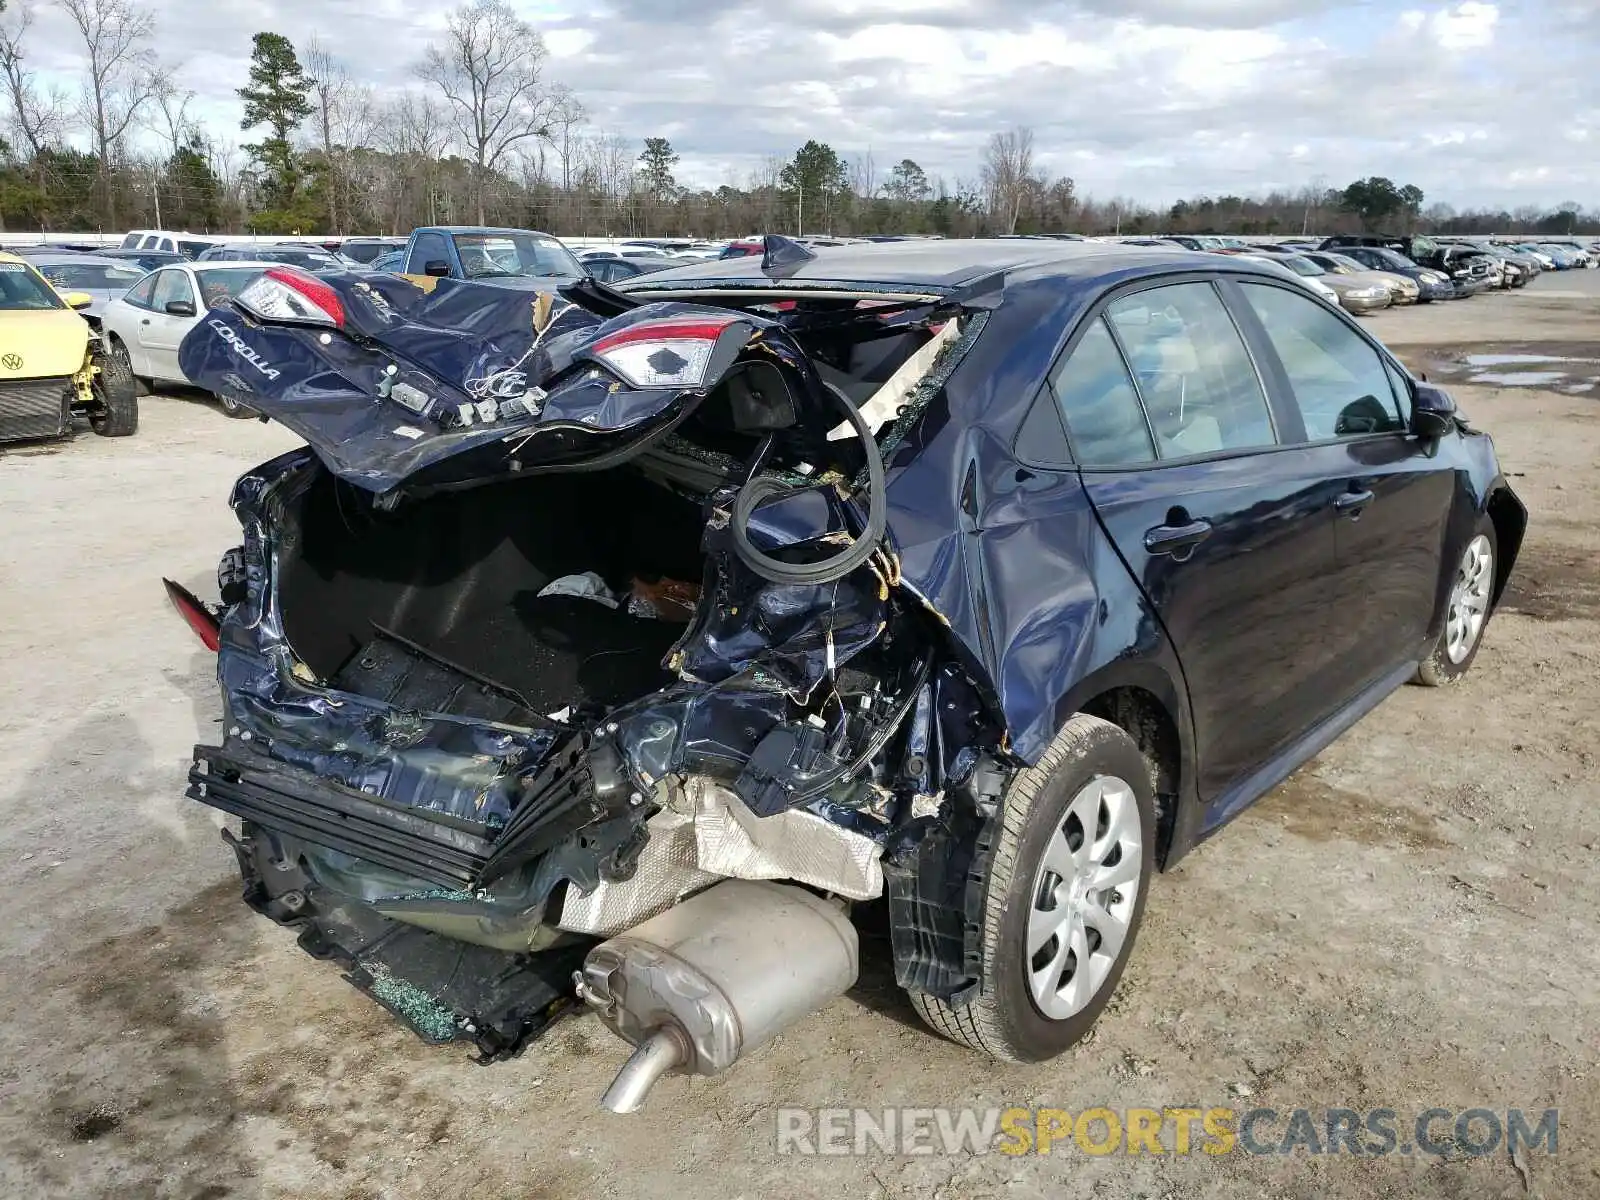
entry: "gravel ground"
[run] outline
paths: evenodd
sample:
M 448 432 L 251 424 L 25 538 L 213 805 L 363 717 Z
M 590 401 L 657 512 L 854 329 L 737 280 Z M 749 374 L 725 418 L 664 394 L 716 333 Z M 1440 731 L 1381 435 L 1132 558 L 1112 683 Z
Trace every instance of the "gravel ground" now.
M 1522 560 L 1471 674 L 1457 690 L 1403 689 L 1341 740 L 1153 887 L 1143 934 L 1122 987 L 1088 1044 L 1045 1066 L 1001 1068 L 924 1034 L 882 965 L 869 964 L 860 987 L 718 1079 L 664 1081 L 642 1117 L 609 1117 L 594 1105 L 625 1049 L 591 1018 L 568 1019 L 517 1061 L 480 1070 L 461 1051 L 429 1049 L 245 906 L 213 813 L 181 798 L 190 744 L 213 736 L 218 710 L 211 661 L 164 603 L 162 573 L 210 595 L 212 564 L 237 531 L 223 500 L 236 473 L 293 443 L 279 427 L 229 420 L 193 395 L 150 398 L 136 439 L 11 449 L 0 460 L 0 759 L 12 764 L 0 792 L 9 819 L 0 833 L 0 1195 L 24 1197 L 325 1198 L 837 1196 L 888 1197 L 1576 1197 L 1600 1194 L 1596 911 L 1600 896 L 1600 395 L 1465 384 L 1456 393 L 1477 423 L 1491 431 L 1533 517 Z M 1067 1144 L 1048 1156 L 961 1155 L 798 1158 L 775 1152 L 775 1107 L 887 1106 L 1212 1107 L 1330 1108 L 1561 1109 L 1559 1153 L 1422 1156 L 1087 1155 Z M 1373 316 L 1369 325 L 1419 368 L 1462 379 L 1469 352 L 1600 358 L 1600 272 L 1547 275 L 1525 292 Z

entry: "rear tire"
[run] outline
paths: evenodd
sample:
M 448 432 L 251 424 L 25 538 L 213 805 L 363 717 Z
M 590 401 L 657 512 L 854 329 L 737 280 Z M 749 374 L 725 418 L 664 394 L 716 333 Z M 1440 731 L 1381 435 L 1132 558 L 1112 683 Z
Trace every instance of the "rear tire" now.
M 93 392 L 98 404 L 90 416 L 91 427 L 97 435 L 111 437 L 130 436 L 136 432 L 138 425 L 138 407 L 137 386 L 125 354 L 104 356 L 98 361 L 99 370 L 94 379 Z
M 1036 764 L 1015 777 L 1004 799 L 1001 829 L 990 868 L 984 914 L 981 979 L 976 996 L 961 1007 L 924 993 L 910 993 L 912 1004 L 924 1022 L 940 1035 L 1006 1062 L 1038 1062 L 1058 1056 L 1085 1036 L 1113 995 L 1137 937 L 1154 863 L 1154 797 L 1148 762 L 1122 728 L 1081 713 L 1071 718 Z M 1070 858 L 1071 864 L 1059 873 L 1053 867 Z M 1115 938 L 1115 952 L 1101 952 Z
M 236 400 L 223 394 L 215 393 L 215 397 L 219 405 L 226 416 L 237 419 L 251 419 L 258 415 L 255 411 Z
M 1455 683 L 1469 670 L 1476 656 L 1491 613 L 1495 575 L 1498 564 L 1498 546 L 1493 522 L 1486 515 L 1481 517 L 1459 560 L 1448 597 L 1439 637 L 1427 658 L 1419 666 L 1413 681 L 1424 686 L 1439 687 Z

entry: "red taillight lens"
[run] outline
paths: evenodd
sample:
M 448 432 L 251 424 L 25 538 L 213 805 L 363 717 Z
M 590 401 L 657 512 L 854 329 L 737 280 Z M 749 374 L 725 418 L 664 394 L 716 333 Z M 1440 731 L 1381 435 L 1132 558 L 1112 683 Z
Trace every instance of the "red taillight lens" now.
M 169 598 L 179 613 L 208 649 L 215 652 L 219 649 L 220 637 L 220 621 L 195 595 L 174 581 L 164 578 L 163 583 Z
M 634 387 L 665 387 L 696 388 L 704 384 L 712 353 L 719 338 L 739 319 L 736 315 L 682 318 L 662 318 L 640 322 L 601 338 L 593 344 L 590 352 Z
M 239 292 L 234 302 L 252 315 L 266 321 L 321 325 L 344 328 L 345 311 L 337 292 L 326 283 L 309 273 L 293 267 L 277 266 L 266 270 Z

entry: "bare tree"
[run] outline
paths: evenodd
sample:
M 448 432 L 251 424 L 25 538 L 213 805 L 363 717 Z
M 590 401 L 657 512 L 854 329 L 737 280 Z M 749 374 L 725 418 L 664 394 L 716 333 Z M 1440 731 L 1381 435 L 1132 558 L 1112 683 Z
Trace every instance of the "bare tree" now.
M 189 105 L 195 100 L 195 91 L 178 88 L 168 77 L 158 78 L 152 97 L 155 110 L 144 124 L 167 144 L 171 154 L 175 154 L 179 148 L 200 132 L 198 123 L 188 114 Z
M 104 214 L 109 226 L 116 227 L 115 198 L 109 182 L 112 154 L 120 151 L 124 137 L 159 88 L 165 75 L 148 44 L 154 33 L 155 17 L 131 0 L 59 0 L 81 35 L 87 55 L 83 113 L 95 143 Z
M 33 23 L 33 6 L 25 0 L 0 16 L 0 69 L 3 73 L 7 99 L 10 107 L 10 124 L 36 160 L 42 152 L 64 135 L 67 123 L 67 102 L 65 94 L 55 88 L 40 90 L 32 72 L 26 69 L 23 42 Z
M 1042 182 L 1034 176 L 1034 135 L 1030 127 L 1018 127 L 1009 131 L 992 135 L 984 151 L 980 175 L 987 199 L 988 211 L 1008 233 L 1014 233 L 1025 200 L 1030 193 L 1042 190 Z
M 428 224 L 438 224 L 437 170 L 440 159 L 451 142 L 452 130 L 444 112 L 431 95 L 407 90 L 390 102 L 376 118 L 376 134 L 379 146 L 402 160 L 404 172 L 398 179 L 392 211 L 392 228 L 397 231 L 403 222 L 409 178 L 414 171 L 426 200 Z
M 878 189 L 875 160 L 870 146 L 865 152 L 854 157 L 850 164 L 850 190 L 859 197 L 870 200 L 877 195 Z
M 347 70 L 319 37 L 313 35 L 306 43 L 300 55 L 305 75 L 311 86 L 317 142 L 323 156 L 330 232 L 339 233 L 342 227 L 340 198 L 342 169 L 336 151 L 336 129 L 344 120 L 344 107 L 355 87 Z
M 449 13 L 444 46 L 430 46 L 417 71 L 421 79 L 438 87 L 452 107 L 456 127 L 472 157 L 478 222 L 485 221 L 485 192 L 490 174 L 500 169 L 513 149 L 532 139 L 549 137 L 557 97 L 544 80 L 542 70 L 548 52 L 541 35 L 515 13 L 506 0 L 472 0 Z

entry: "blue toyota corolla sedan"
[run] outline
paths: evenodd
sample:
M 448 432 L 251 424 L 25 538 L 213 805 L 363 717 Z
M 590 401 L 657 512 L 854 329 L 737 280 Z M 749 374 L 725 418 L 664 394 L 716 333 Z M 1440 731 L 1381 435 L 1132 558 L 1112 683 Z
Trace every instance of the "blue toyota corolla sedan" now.
M 861 955 L 848 905 L 885 897 L 896 978 L 935 1031 L 1006 1061 L 1046 1060 L 1082 1038 L 1112 996 L 1132 952 L 1154 873 L 1181 858 L 1407 681 L 1448 685 L 1470 668 L 1522 542 L 1527 517 L 1484 434 L 1354 322 L 1270 264 L 1156 248 L 1048 241 L 909 241 L 815 249 L 770 237 L 758 256 L 691 264 L 613 287 L 582 279 L 540 298 L 460 281 L 271 269 L 186 338 L 184 375 L 286 425 L 309 444 L 246 473 L 231 499 L 244 534 L 219 567 L 220 604 L 167 585 L 180 611 L 218 656 L 225 736 L 197 750 L 188 795 L 241 819 L 231 841 L 252 908 L 284 925 L 431 1040 L 469 1040 L 488 1058 L 514 1053 L 568 1006 L 588 1005 L 637 1049 L 605 1101 L 627 1111 L 667 1072 L 713 1073 L 851 985 Z

